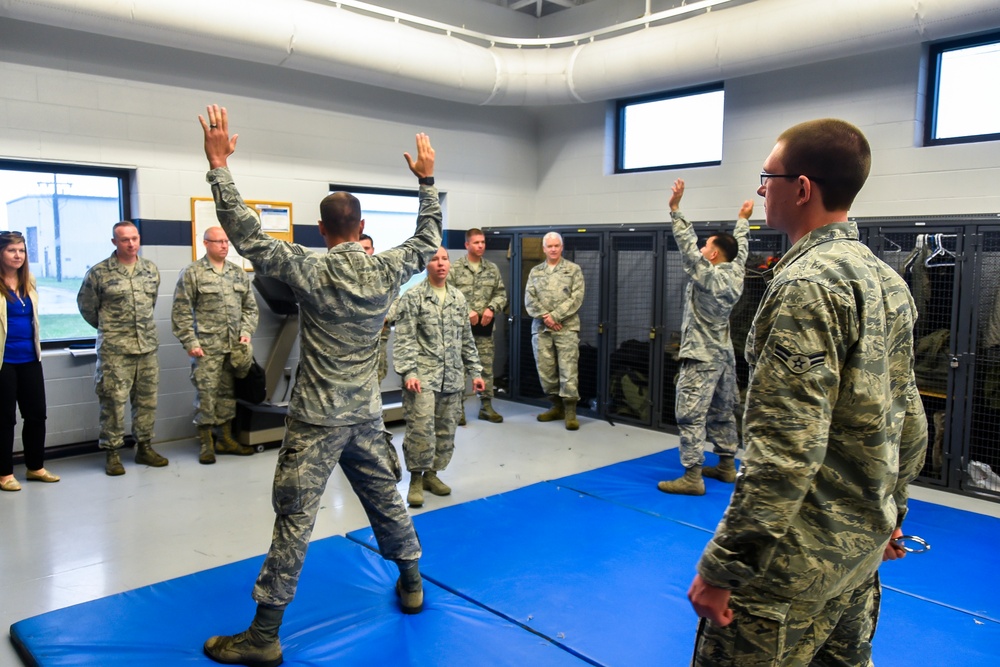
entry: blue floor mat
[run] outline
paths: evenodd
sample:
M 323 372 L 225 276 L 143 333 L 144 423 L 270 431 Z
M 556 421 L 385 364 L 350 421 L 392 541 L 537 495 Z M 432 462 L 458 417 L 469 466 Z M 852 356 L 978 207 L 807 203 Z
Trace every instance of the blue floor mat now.
M 706 497 L 673 496 L 656 491 L 655 482 L 680 474 L 675 452 L 667 452 L 420 515 L 414 518 L 424 549 L 426 611 L 413 617 L 400 614 L 393 591 L 396 569 L 373 552 L 370 529 L 312 543 L 297 598 L 286 614 L 282 640 L 287 665 L 461 665 L 654 667 L 689 664 L 697 620 L 685 597 L 698 558 L 727 503 L 733 486 L 706 480 Z M 876 664 L 951 664 L 966 667 L 994 667 L 1000 663 L 1000 626 L 996 593 L 1000 588 L 994 555 L 1000 535 L 1000 520 L 913 500 L 906 528 L 932 542 L 932 551 L 883 565 L 884 598 L 874 653 Z M 41 667 L 212 664 L 200 651 L 210 634 L 228 634 L 245 629 L 255 610 L 249 593 L 263 558 L 258 557 L 27 619 L 11 626 L 11 637 L 27 664 Z
M 666 521 L 550 483 L 540 484 L 424 514 L 414 519 L 425 552 L 420 565 L 426 577 L 545 636 L 599 665 L 681 665 L 689 663 L 697 622 L 686 598 L 696 562 L 710 535 L 702 530 Z M 374 544 L 370 529 L 348 534 L 366 545 Z
M 910 500 L 904 531 L 927 539 L 932 547 L 928 553 L 908 555 L 904 560 L 887 564 L 880 570 L 884 585 L 995 621 L 1000 623 L 1000 568 L 996 567 L 996 555 L 1000 550 L 1000 519 L 917 500 Z M 592 471 L 558 479 L 553 482 L 605 500 L 681 523 L 700 527 L 713 533 L 729 502 L 734 485 L 706 479 L 706 495 L 698 497 L 664 494 L 655 487 L 658 480 L 674 478 L 684 472 L 675 449 L 608 466 Z M 706 453 L 706 465 L 714 465 L 718 457 Z
M 697 621 L 685 596 L 700 552 L 711 536 L 708 530 L 659 516 L 665 506 L 654 483 L 652 496 L 648 495 L 649 479 L 660 475 L 662 465 L 641 473 L 642 463 L 630 462 L 607 468 L 419 515 L 414 520 L 424 547 L 423 572 L 434 581 L 548 637 L 596 664 L 612 666 L 688 665 Z M 895 585 L 912 581 L 934 552 L 950 553 L 944 533 L 926 531 L 918 516 L 946 517 L 960 535 L 964 521 L 975 527 L 981 516 L 915 501 L 909 526 L 940 542 L 927 554 L 913 554 L 881 568 L 894 587 L 885 589 L 875 653 L 877 664 L 933 664 L 938 656 L 946 656 L 947 664 L 990 667 L 1000 664 L 1000 625 L 986 616 L 973 614 L 939 599 L 960 596 L 953 588 L 962 574 L 953 563 L 936 567 L 949 569 L 950 577 L 927 577 L 928 597 L 894 589 Z M 626 506 L 646 496 L 658 504 L 655 510 L 638 511 Z M 371 531 L 365 528 L 348 536 L 372 547 Z M 716 505 L 720 516 L 725 501 L 705 497 L 688 499 Z M 998 588 L 992 587 L 977 593 L 988 599 Z M 979 580 L 978 573 L 969 573 L 969 586 Z M 602 499 L 604 492 L 617 498 L 614 503 Z M 568 487 L 564 483 L 588 489 L 588 494 Z M 634 472 L 633 490 L 626 481 Z M 676 507 L 690 506 L 683 497 Z
M 424 612 L 406 616 L 399 611 L 393 587 L 398 573 L 394 565 L 343 537 L 331 537 L 311 544 L 296 600 L 289 606 L 281 632 L 285 666 L 350 665 L 471 665 L 580 667 L 586 664 L 551 643 L 426 581 Z M 263 558 L 258 557 L 33 617 L 11 625 L 11 638 L 26 664 L 39 666 L 168 667 L 179 665 L 216 665 L 202 654 L 202 645 L 211 634 L 231 634 L 246 629 L 256 608 L 249 594 Z

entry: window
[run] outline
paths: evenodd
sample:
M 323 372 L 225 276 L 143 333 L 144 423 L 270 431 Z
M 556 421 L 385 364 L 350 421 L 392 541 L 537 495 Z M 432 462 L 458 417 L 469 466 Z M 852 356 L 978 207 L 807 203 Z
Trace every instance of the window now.
M 20 230 L 25 238 L 30 270 L 40 288 L 38 310 L 40 334 L 45 347 L 63 346 L 68 343 L 93 340 L 97 332 L 78 314 L 76 297 L 85 274 L 90 267 L 109 256 L 114 249 L 110 241 L 113 223 L 127 218 L 127 188 L 129 173 L 123 170 L 75 167 L 64 165 L 0 161 L 0 230 Z
M 932 145 L 1000 140 L 1000 114 L 996 111 L 1000 105 L 1000 87 L 996 86 L 1000 78 L 1000 32 L 989 35 L 938 44 L 931 47 L 929 65 L 928 104 L 925 127 L 925 145 Z
M 329 192 L 344 191 L 349 192 L 359 199 L 365 226 L 364 233 L 372 237 L 374 248 L 376 253 L 398 246 L 411 237 L 415 232 L 417 215 L 419 208 L 419 195 L 417 191 L 397 190 L 378 188 L 363 188 L 331 184 Z M 424 273 L 419 273 L 401 286 L 400 294 L 424 279 Z
M 724 91 L 721 83 L 708 87 L 621 101 L 617 103 L 616 133 L 616 173 L 646 171 L 682 167 L 721 165 L 723 141 Z

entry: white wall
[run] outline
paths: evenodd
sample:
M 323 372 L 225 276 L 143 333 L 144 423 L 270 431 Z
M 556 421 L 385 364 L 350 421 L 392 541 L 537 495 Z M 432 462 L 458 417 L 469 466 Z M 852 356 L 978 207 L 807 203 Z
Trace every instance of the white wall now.
M 470 107 L 284 70 L 0 19 L 0 157 L 129 166 L 137 171 L 132 216 L 147 220 L 189 221 L 191 196 L 209 196 L 196 116 L 210 101 L 228 105 L 241 140 L 231 164 L 238 186 L 248 198 L 292 201 L 297 225 L 311 225 L 328 182 L 407 188 L 414 183 L 401 158 L 417 131 L 428 131 L 438 152 L 438 183 L 447 194 L 446 227 L 662 223 L 669 184 L 680 175 L 689 181 L 683 209 L 694 220 L 730 220 L 743 199 L 754 198 L 758 172 L 777 135 L 788 126 L 811 117 L 838 116 L 860 125 L 874 145 L 874 171 L 853 212 L 859 216 L 1000 212 L 1000 153 L 996 143 L 920 148 L 921 49 L 912 47 L 728 81 L 724 163 L 718 167 L 629 175 L 610 174 L 609 103 L 532 109 Z M 159 440 L 193 435 L 186 356 L 169 332 L 169 302 L 178 271 L 191 259 L 186 247 L 145 247 L 145 254 L 159 264 L 163 280 L 157 314 L 160 326 L 162 375 L 157 430 Z M 93 361 L 55 353 L 44 358 L 49 394 L 49 446 L 96 438 L 97 407 L 92 392 Z M 266 317 L 254 342 L 265 352 L 278 324 Z
M 840 117 L 860 126 L 874 148 L 871 178 L 856 201 L 852 216 L 901 216 L 1000 212 L 1000 145 L 996 142 L 921 148 L 923 96 L 919 92 L 922 75 L 921 47 L 904 48 L 727 81 L 723 165 L 714 167 L 636 174 L 612 175 L 610 133 L 604 130 L 614 106 L 603 103 L 541 110 L 537 222 L 556 225 L 662 222 L 668 219 L 666 207 L 670 184 L 677 177 L 685 177 L 688 188 L 682 208 L 694 220 L 727 220 L 733 218 L 743 200 L 763 201 L 754 194 L 762 164 L 782 130 L 798 122 L 819 117 Z M 763 221 L 763 209 L 759 204 L 753 218 Z
M 314 225 L 329 183 L 416 188 L 402 156 L 404 150 L 415 154 L 414 133 L 427 131 L 437 152 L 436 180 L 447 198 L 445 226 L 459 228 L 531 223 L 536 176 L 535 121 L 526 110 L 469 107 L 251 65 L 13 22 L 0 19 L 0 158 L 128 166 L 136 171 L 131 216 L 152 221 L 190 221 L 190 198 L 210 196 L 197 116 L 209 102 L 229 107 L 233 131 L 240 134 L 237 152 L 229 162 L 238 186 L 246 198 L 292 202 L 296 225 Z M 188 358 L 170 332 L 169 311 L 178 271 L 191 261 L 190 246 L 146 246 L 142 253 L 160 267 L 162 281 L 156 313 L 160 337 L 161 384 L 156 429 L 158 442 L 193 435 Z M 48 392 L 48 447 L 96 439 L 98 406 L 93 393 L 93 357 L 72 358 L 65 352 L 46 352 L 43 360 Z M 261 360 L 278 328 L 275 319 L 264 317 L 254 342 Z

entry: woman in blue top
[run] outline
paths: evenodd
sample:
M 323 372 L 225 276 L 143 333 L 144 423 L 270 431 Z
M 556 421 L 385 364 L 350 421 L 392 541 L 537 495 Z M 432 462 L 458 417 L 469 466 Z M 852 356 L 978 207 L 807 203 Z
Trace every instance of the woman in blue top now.
M 0 304 L 0 442 L 0 491 L 19 491 L 21 487 L 13 475 L 13 447 L 16 410 L 19 406 L 23 423 L 22 438 L 27 480 L 57 483 L 60 478 L 44 469 L 44 451 L 46 408 L 43 374 L 40 359 L 41 353 L 37 311 L 38 297 L 34 280 L 30 274 L 24 238 L 20 232 L 6 231 L 0 233 Z

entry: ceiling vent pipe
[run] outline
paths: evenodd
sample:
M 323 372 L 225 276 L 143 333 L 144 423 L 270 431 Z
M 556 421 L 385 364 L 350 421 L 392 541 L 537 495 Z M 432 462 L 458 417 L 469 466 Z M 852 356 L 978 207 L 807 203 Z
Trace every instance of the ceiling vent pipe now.
M 466 104 L 537 106 L 608 100 L 687 86 L 1000 28 L 1000 4 L 993 0 L 756 0 L 719 8 L 684 19 L 565 46 L 519 48 L 485 43 L 418 27 L 314 0 L 284 0 L 275 3 L 233 0 L 0 0 L 0 16 L 14 19 L 277 66 Z

